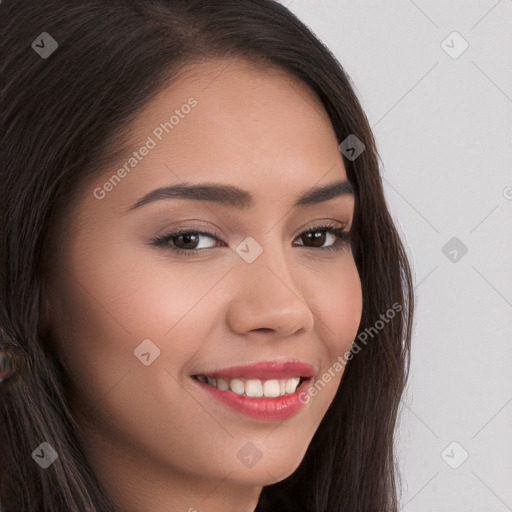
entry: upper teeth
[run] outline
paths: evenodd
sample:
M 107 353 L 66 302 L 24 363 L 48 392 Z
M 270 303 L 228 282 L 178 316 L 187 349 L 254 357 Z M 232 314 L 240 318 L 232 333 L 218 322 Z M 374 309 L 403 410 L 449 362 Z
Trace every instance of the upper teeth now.
M 235 393 L 240 394 L 244 394 L 251 397 L 275 397 L 293 393 L 296 391 L 300 381 L 300 377 L 288 379 L 273 379 L 264 381 L 257 379 L 252 379 L 244 380 L 237 378 L 227 381 L 221 378 L 211 378 L 198 375 L 198 379 L 222 390 L 230 390 Z

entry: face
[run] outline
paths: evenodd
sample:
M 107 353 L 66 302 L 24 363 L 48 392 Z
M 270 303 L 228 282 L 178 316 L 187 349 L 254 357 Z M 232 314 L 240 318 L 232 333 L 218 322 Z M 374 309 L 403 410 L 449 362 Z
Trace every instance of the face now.
M 282 480 L 295 471 L 338 388 L 343 371 L 332 372 L 331 379 L 304 405 L 296 396 L 314 383 L 351 347 L 360 322 L 362 305 L 361 285 L 351 248 L 339 230 L 350 231 L 354 212 L 354 195 L 342 184 L 333 193 L 294 204 L 312 189 L 348 180 L 335 134 L 320 101 L 303 83 L 281 71 L 258 69 L 243 61 L 231 60 L 194 65 L 148 103 L 133 125 L 130 153 L 88 189 L 69 220 L 73 231 L 56 256 L 49 294 L 51 325 L 60 358 L 69 370 L 73 384 L 73 400 L 91 462 L 98 472 L 107 470 L 124 483 L 127 492 L 141 483 L 211 481 L 256 488 Z M 225 191 L 171 189 L 147 196 L 161 187 L 206 184 L 232 188 Z M 222 377 L 224 382 L 205 383 L 192 376 Z M 289 392 L 286 396 L 253 398 L 239 394 L 259 395 Z M 264 362 L 256 369 L 223 370 Z M 233 194 L 233 186 L 246 192 Z

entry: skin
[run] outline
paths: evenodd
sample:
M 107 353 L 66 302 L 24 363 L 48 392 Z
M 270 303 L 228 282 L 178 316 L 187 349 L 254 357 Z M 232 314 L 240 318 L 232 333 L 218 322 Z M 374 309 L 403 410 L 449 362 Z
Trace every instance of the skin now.
M 280 422 L 254 420 L 218 404 L 189 376 L 214 369 L 260 361 L 294 358 L 314 365 L 317 379 L 352 346 L 361 319 L 362 301 L 361 284 L 350 246 L 326 252 L 299 236 L 318 223 L 333 222 L 350 230 L 354 211 L 354 196 L 349 194 L 315 205 L 291 209 L 292 202 L 306 189 L 347 178 L 335 133 L 319 100 L 303 83 L 281 71 L 260 69 L 245 61 L 232 59 L 191 66 L 171 85 L 151 100 L 132 126 L 133 150 L 140 148 L 154 129 L 192 96 L 198 105 L 173 128 L 146 157 L 101 200 L 93 194 L 126 160 L 113 167 L 89 188 L 68 220 L 72 235 L 60 244 L 48 290 L 49 320 L 59 355 L 70 373 L 73 385 L 72 406 L 77 415 L 87 458 L 96 474 L 121 511 L 253 512 L 263 487 L 284 479 L 298 467 L 340 384 L 342 370 L 295 416 Z M 127 209 L 152 190 L 184 181 L 229 183 L 253 193 L 255 206 L 244 211 L 212 202 L 183 199 L 160 200 L 125 213 Z M 175 240 L 179 247 L 207 248 L 198 255 L 177 255 L 169 248 L 151 246 L 153 238 L 178 228 L 198 228 L 221 233 L 221 242 L 205 236 L 196 246 Z M 252 263 L 245 262 L 234 249 L 248 236 L 253 236 L 264 252 Z M 133 353 L 143 339 L 151 339 L 161 354 L 147 367 Z M 250 441 L 261 451 L 261 459 L 250 468 L 242 464 L 236 453 Z M 337 242 L 335 237 L 323 231 L 325 247 Z

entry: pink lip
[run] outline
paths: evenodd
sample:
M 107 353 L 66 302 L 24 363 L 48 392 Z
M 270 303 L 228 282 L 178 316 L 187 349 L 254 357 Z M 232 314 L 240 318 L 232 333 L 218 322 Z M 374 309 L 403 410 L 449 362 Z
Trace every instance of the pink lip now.
M 312 378 L 315 374 L 315 368 L 310 364 L 294 361 L 265 361 L 247 365 L 230 367 L 206 373 L 196 374 L 212 378 L 222 378 L 226 379 L 241 378 L 249 378 L 262 380 L 299 377 Z
M 285 395 L 277 397 L 249 397 L 245 395 L 239 395 L 229 390 L 221 390 L 208 384 L 194 379 L 194 381 L 213 397 L 223 404 L 235 411 L 246 415 L 254 419 L 265 421 L 281 421 L 289 418 L 297 414 L 304 405 L 299 399 L 299 395 L 307 390 L 312 382 L 312 378 L 301 383 L 301 384 L 293 394 Z

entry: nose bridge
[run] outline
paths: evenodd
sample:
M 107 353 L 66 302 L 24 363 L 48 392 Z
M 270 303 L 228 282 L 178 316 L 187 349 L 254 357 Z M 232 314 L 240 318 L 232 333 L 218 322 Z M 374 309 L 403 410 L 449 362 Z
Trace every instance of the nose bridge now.
M 275 239 L 276 233 L 264 235 L 258 235 L 259 241 L 251 237 L 246 238 L 236 249 L 241 259 L 237 262 L 237 270 L 233 277 L 236 281 L 235 290 L 228 315 L 233 328 L 241 333 L 256 329 L 269 329 L 279 331 L 279 335 L 288 335 L 302 329 L 309 331 L 313 328 L 314 319 L 311 309 L 296 281 L 285 250 Z
M 246 276 L 249 281 L 258 284 L 260 279 L 265 276 L 273 278 L 282 282 L 282 286 L 292 287 L 297 294 L 294 282 L 285 248 L 283 247 L 279 238 L 277 229 L 271 229 L 264 233 L 260 231 L 254 235 L 258 239 L 248 236 L 237 248 L 237 253 L 244 262 L 238 262 L 242 268 L 241 273 Z

